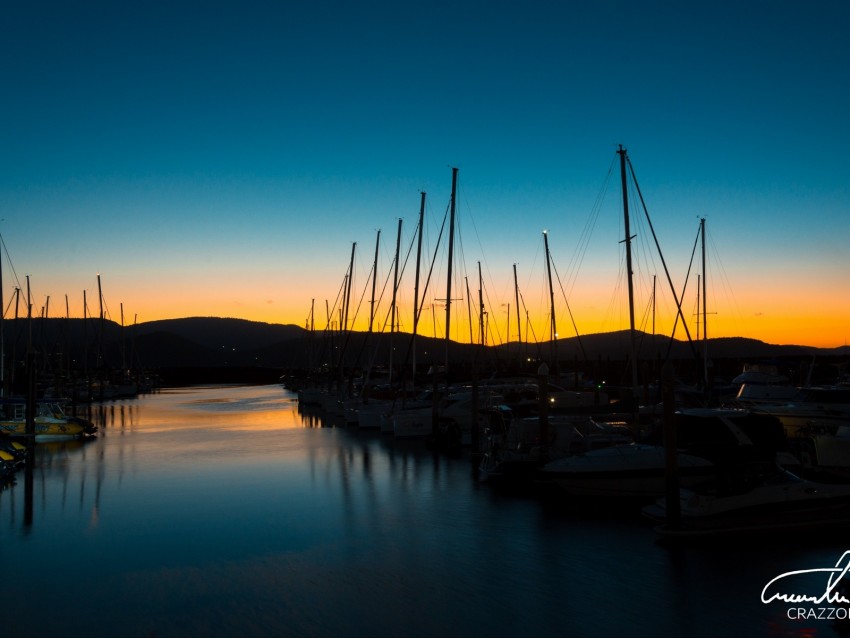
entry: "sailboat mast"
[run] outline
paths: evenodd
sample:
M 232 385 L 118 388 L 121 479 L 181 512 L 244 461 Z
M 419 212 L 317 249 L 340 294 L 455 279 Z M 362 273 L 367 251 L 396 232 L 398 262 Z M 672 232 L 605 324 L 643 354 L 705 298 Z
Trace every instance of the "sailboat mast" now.
M 703 366 L 704 377 L 706 389 L 708 385 L 708 352 L 707 329 L 707 287 L 705 233 L 705 218 L 700 218 L 700 224 L 702 259 L 702 277 L 703 319 L 703 342 L 704 348 L 703 359 L 704 357 Z
M 399 282 L 399 264 L 400 246 L 402 230 L 403 218 L 398 219 L 396 248 L 394 264 L 394 277 L 391 314 L 391 334 L 394 333 L 396 327 L 397 309 L 397 294 Z
M 511 341 L 510 340 L 510 303 L 507 304 L 507 309 L 506 316 L 507 314 L 506 329 L 506 334 L 507 342 Z
M 88 351 L 87 328 L 87 306 L 86 291 L 84 288 L 83 293 L 83 372 L 87 382 L 88 382 Z
M 557 363 L 558 359 L 557 346 L 557 331 L 556 324 L 553 285 L 551 270 L 551 259 L 548 242 L 548 231 L 543 231 L 545 251 L 550 300 L 550 336 L 552 347 L 552 358 L 550 370 L 557 374 Z
M 479 323 L 480 343 L 482 346 L 486 345 L 485 330 L 485 309 L 483 299 L 483 281 L 480 261 L 478 261 L 479 287 L 478 291 L 479 301 Z
M 354 261 L 355 257 L 356 242 L 353 242 L 348 276 L 345 289 L 344 312 L 342 318 L 341 332 L 344 332 L 348 330 L 348 317 L 350 301 L 351 287 L 353 276 Z
M 632 258 L 631 249 L 631 238 L 628 202 L 628 193 L 626 163 L 626 150 L 621 144 L 617 152 L 620 157 L 621 180 L 624 220 L 627 276 L 630 326 L 630 354 L 632 362 L 632 384 L 633 396 L 637 402 L 638 381 L 635 336 L 634 299 Z M 634 409 L 637 413 L 637 404 Z
M 121 333 L 121 348 L 122 370 L 122 375 L 126 372 L 127 368 L 126 359 L 125 336 L 124 311 L 123 313 L 123 301 L 120 304 Z
M 516 263 L 514 263 L 513 268 L 515 295 L 516 315 L 517 319 L 518 343 L 522 343 L 521 334 L 520 310 L 519 301 L 519 291 L 517 279 L 517 272 Z M 510 337 L 508 334 L 508 341 L 510 341 Z
M 103 364 L 104 355 L 103 351 L 104 327 L 104 321 L 103 300 L 100 274 L 98 272 L 97 276 L 99 303 L 99 327 L 100 331 L 98 349 L 98 360 L 97 365 L 99 369 Z
M 448 375 L 449 352 L 450 336 L 450 325 L 452 294 L 452 273 L 453 253 L 454 233 L 456 209 L 456 192 L 458 168 L 452 167 L 452 180 L 450 206 L 450 222 L 448 252 L 447 284 L 446 307 L 445 365 L 446 369 L 446 374 Z
M 700 274 L 697 274 L 697 306 L 696 313 L 697 329 L 696 334 L 699 339 L 700 317 L 700 303 L 701 299 L 700 278 Z
M 419 303 L 419 293 L 420 273 L 423 232 L 424 216 L 426 196 L 426 192 L 421 192 L 421 196 L 418 227 L 418 240 L 414 290 L 413 317 L 413 337 L 414 341 L 413 345 L 412 364 L 412 383 L 415 383 L 416 363 L 416 352 L 415 341 L 417 333 L 420 312 Z
M 472 299 L 468 281 L 468 277 L 464 277 L 464 282 L 466 294 L 466 298 L 469 302 L 467 304 L 468 316 L 469 338 L 469 343 L 471 344 L 475 343 L 475 339 L 474 334 L 472 316 L 471 299 Z
M 65 331 L 65 340 L 64 349 L 66 354 L 65 359 L 67 367 L 66 371 L 70 376 L 71 366 L 71 361 L 72 359 L 70 345 L 70 311 L 68 294 L 66 292 L 65 297 L 66 312 Z
M 315 358 L 314 348 L 315 346 L 314 342 L 315 316 L 315 298 L 311 298 L 311 307 L 309 319 L 309 323 L 307 327 L 309 330 L 308 337 L 307 360 L 307 367 L 311 374 L 315 366 L 314 364 Z
M 376 243 L 374 260 L 373 265 L 373 276 L 371 296 L 371 306 L 368 332 L 372 334 L 375 312 L 375 296 L 376 292 L 377 270 L 379 250 L 381 230 L 378 228 Z
M 396 249 L 395 253 L 394 266 L 393 288 L 392 295 L 390 319 L 391 324 L 390 337 L 389 369 L 390 379 L 390 383 L 392 383 L 393 360 L 393 340 L 396 327 L 397 307 L 397 294 L 399 282 L 398 280 L 399 276 L 400 247 L 403 219 L 399 217 L 398 222 Z
M 34 441 L 35 429 L 35 390 L 34 361 L 35 355 L 32 342 L 32 308 L 30 282 L 30 278 L 28 274 L 26 277 L 27 287 L 27 344 L 26 367 L 27 382 L 26 401 L 26 417 L 25 433 L 30 437 L 30 442 Z
M 654 338 L 656 331 L 656 323 L 655 325 L 656 317 L 656 277 L 657 276 L 653 275 L 653 281 L 652 304 L 652 334 Z
M 414 291 L 413 322 L 413 333 L 416 334 L 418 325 L 420 309 L 419 306 L 419 290 L 420 280 L 421 258 L 423 235 L 424 212 L 425 208 L 426 193 L 421 191 L 421 196 L 418 227 L 417 254 L 415 274 Z

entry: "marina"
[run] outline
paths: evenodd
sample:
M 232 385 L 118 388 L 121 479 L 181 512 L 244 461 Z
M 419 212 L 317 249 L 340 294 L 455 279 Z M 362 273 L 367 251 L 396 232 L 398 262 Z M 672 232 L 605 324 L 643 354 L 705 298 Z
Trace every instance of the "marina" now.
M 850 637 L 850 303 L 846 161 L 850 92 L 844 82 L 850 3 L 537 3 L 526 8 L 500 3 L 223 3 L 10 3 L 4 13 L 7 137 L 0 201 L 0 554 L 6 586 L 0 607 L 0 638 L 262 638 Z
M 610 504 L 592 509 L 567 497 L 534 490 L 499 489 L 479 479 L 469 451 L 452 456 L 435 452 L 420 440 L 400 440 L 377 429 L 362 429 L 317 407 L 299 406 L 296 393 L 274 384 L 174 387 L 128 399 L 91 404 L 89 413 L 98 435 L 86 439 L 35 443 L 34 463 L 0 491 L 0 548 L 7 580 L 19 595 L 4 597 L 3 636 L 353 636 L 837 636 L 850 605 L 839 602 L 790 604 L 769 595 L 774 592 L 820 595 L 826 590 L 826 577 L 768 585 L 785 573 L 840 569 L 848 535 L 799 528 L 790 537 L 766 533 L 728 543 L 665 543 L 638 510 Z M 832 608 L 832 619 L 819 619 L 799 609 Z

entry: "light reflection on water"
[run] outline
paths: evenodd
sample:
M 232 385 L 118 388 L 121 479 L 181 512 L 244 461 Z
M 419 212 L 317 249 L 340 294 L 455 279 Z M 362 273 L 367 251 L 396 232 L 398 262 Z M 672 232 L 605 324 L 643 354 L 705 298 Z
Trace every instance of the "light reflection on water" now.
M 0 492 L 0 558 L 16 596 L 3 596 L 2 636 L 636 636 L 799 635 L 814 625 L 788 622 L 782 608 L 760 604 L 760 588 L 777 573 L 834 562 L 843 551 L 843 544 L 803 538 L 794 546 L 766 543 L 748 547 L 671 549 L 657 546 L 652 530 L 631 517 L 574 512 L 565 504 L 496 492 L 474 481 L 469 460 L 435 456 L 419 444 L 396 442 L 386 436 L 333 425 L 319 415 L 301 413 L 293 395 L 278 387 L 211 386 L 176 390 L 92 407 L 101 432 L 92 442 L 39 445 L 33 475 L 31 516 L 26 516 L 24 480 Z M 815 623 L 816 635 L 835 635 L 828 623 Z

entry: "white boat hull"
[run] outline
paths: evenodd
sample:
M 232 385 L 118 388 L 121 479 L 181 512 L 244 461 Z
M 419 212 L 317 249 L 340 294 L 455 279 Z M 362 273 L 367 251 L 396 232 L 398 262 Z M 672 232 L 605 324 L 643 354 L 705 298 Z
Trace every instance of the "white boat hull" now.
M 546 465 L 541 471 L 541 476 L 571 496 L 598 497 L 652 498 L 664 493 L 666 488 L 666 459 L 663 447 L 637 444 L 595 449 L 585 453 L 566 456 Z M 714 464 L 703 458 L 681 453 L 677 456 L 679 468 L 679 483 L 683 486 L 695 486 L 703 483 L 715 474 Z

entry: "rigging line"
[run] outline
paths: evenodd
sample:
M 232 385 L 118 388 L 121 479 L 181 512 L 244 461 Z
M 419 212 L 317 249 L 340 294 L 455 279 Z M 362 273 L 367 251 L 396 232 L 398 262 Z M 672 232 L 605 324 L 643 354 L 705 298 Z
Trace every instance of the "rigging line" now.
M 414 325 L 420 325 L 419 322 L 427 295 L 432 275 L 437 262 L 437 256 L 450 211 L 451 202 L 448 201 L 444 214 L 434 249 L 433 256 L 422 292 L 421 300 L 416 306 L 416 315 L 414 318 Z M 408 364 L 412 350 L 414 346 L 416 334 L 411 332 L 408 342 L 408 345 L 402 365 L 402 373 L 399 381 L 403 388 L 406 379 Z M 420 232 L 425 229 L 419 229 Z
M 735 298 L 732 286 L 719 255 L 713 236 L 710 230 L 707 230 L 707 233 L 712 254 L 715 257 L 713 261 L 717 263 L 721 274 L 721 278 L 730 297 L 737 316 L 742 318 L 742 314 Z
M 395 255 L 391 261 L 378 300 L 378 305 L 382 301 L 390 282 L 390 280 L 394 275 L 394 267 L 399 256 Z M 411 240 L 407 253 L 403 262 L 400 262 L 399 282 L 400 282 L 405 271 L 408 263 L 413 244 L 415 240 L 415 232 L 414 235 L 414 239 Z M 382 332 L 386 329 L 386 325 L 392 308 L 390 308 L 383 322 Z M 400 285 L 396 290 L 397 293 L 400 288 Z
M 394 257 L 390 264 L 390 268 L 388 270 L 388 274 L 386 279 L 382 290 L 381 299 L 383 298 L 383 295 L 390 282 L 389 280 L 393 274 L 393 268 L 395 265 L 396 258 Z M 382 323 L 382 327 L 381 332 L 383 333 L 386 331 L 387 323 L 390 322 L 393 311 L 392 305 L 385 314 L 385 317 Z
M 700 231 L 698 230 L 696 238 L 693 247 L 681 294 L 681 298 L 684 299 L 690 277 L 691 270 L 693 266 L 697 248 L 700 237 Z M 683 325 L 685 321 L 684 318 L 679 312 L 676 316 L 668 345 L 667 354 L 667 358 L 669 358 L 671 352 L 676 329 L 681 315 Z
M 412 252 L 413 246 L 416 241 L 416 234 L 415 231 L 409 245 L 404 261 L 400 263 L 399 282 L 400 282 L 408 264 L 410 256 Z M 383 298 L 389 284 L 390 278 L 393 274 L 393 268 L 396 261 L 396 257 L 394 257 L 390 264 L 387 276 L 384 282 L 381 293 L 379 297 L 379 303 Z M 393 308 L 390 308 L 387 313 L 383 322 L 381 331 L 382 333 L 386 330 L 386 326 Z M 417 230 L 420 224 L 417 221 Z M 398 292 L 399 287 L 395 292 Z
M 538 234 L 538 239 L 536 251 L 533 259 L 531 263 L 531 267 L 529 271 L 526 279 L 524 283 L 526 287 L 532 288 L 531 283 L 532 279 L 534 275 L 535 268 L 541 253 L 541 249 L 543 244 L 542 234 Z
M 486 254 L 485 253 L 477 227 L 475 223 L 475 220 L 471 213 L 471 208 L 465 195 L 465 190 L 461 184 L 459 184 L 460 193 L 466 203 L 466 210 L 470 212 L 468 216 L 473 228 L 474 234 L 478 242 L 478 245 L 482 252 L 482 254 Z M 458 216 L 459 218 L 462 216 Z
M 391 260 L 379 297 L 378 302 L 382 301 L 386 292 L 388 285 L 389 287 L 390 280 L 393 274 L 393 268 L 395 264 L 395 257 Z M 386 324 L 388 320 L 390 310 L 387 314 L 382 324 L 381 333 L 386 329 Z
M 602 331 L 609 330 L 610 322 L 614 320 L 618 329 L 622 321 L 622 308 L 620 302 L 624 296 L 622 292 L 622 286 L 625 279 L 626 264 L 625 263 L 625 255 L 620 252 L 618 254 L 618 265 L 617 274 L 614 280 L 614 284 L 603 316 L 604 318 L 601 324 Z
M 437 262 L 437 254 L 439 250 L 442 238 L 450 214 L 451 200 L 447 204 L 434 249 L 433 255 L 422 293 L 421 300 L 416 307 L 417 312 L 414 318 L 414 325 L 420 325 L 419 322 L 427 295 L 432 275 Z M 417 334 L 411 333 L 408 341 L 408 345 L 402 365 L 402 373 L 399 382 L 402 388 L 404 386 L 408 372 L 408 365 Z
M 3 314 L 4 319 L 10 313 L 12 304 L 20 290 L 20 288 L 16 287 L 10 299 L 8 304 L 5 308 Z
M 558 283 L 566 305 L 568 313 L 576 335 L 580 349 L 585 360 L 588 361 L 587 355 L 582 342 L 570 305 L 559 274 L 556 267 L 553 265 Z
M 353 328 L 358 314 L 363 302 L 369 282 L 367 277 L 362 295 L 354 314 L 351 318 L 350 327 L 349 329 L 348 316 L 348 308 L 345 309 L 345 317 L 342 321 L 346 324 L 340 327 L 345 334 L 345 338 L 339 356 L 340 373 L 344 368 L 344 356 L 347 350 L 349 342 L 354 331 Z M 354 274 L 353 269 L 356 246 L 356 241 L 352 251 L 352 261 L 347 270 L 349 282 L 346 286 L 350 295 L 351 284 Z M 362 352 L 362 348 L 354 362 L 357 363 Z
M 370 268 L 364 280 L 364 288 L 359 301 L 353 317 L 351 319 L 351 325 L 354 326 L 360 309 L 364 302 L 366 294 L 369 288 L 373 272 L 375 269 L 374 263 Z
M 496 307 L 496 304 L 492 303 L 492 302 L 489 296 L 489 289 L 482 280 L 482 291 L 483 297 L 487 302 L 486 306 L 492 308 Z M 499 345 L 503 344 L 498 320 L 494 318 L 495 332 L 499 340 Z M 488 318 L 488 328 L 489 326 L 489 319 L 493 312 L 485 312 L 485 314 Z M 483 307 L 479 310 L 483 311 Z
M 326 325 L 323 332 L 328 332 L 331 328 L 333 322 L 333 318 L 336 313 L 338 304 L 344 292 L 348 275 L 348 268 L 333 305 L 327 313 L 326 321 Z
M 369 287 L 370 277 L 367 276 L 364 286 L 363 291 L 357 305 L 353 316 L 351 317 L 350 322 L 353 332 L 353 326 L 355 325 L 357 317 L 362 306 L 367 292 Z M 370 275 L 375 266 L 370 267 Z
M 590 214 L 587 219 L 577 242 L 574 255 L 567 265 L 567 273 L 573 273 L 568 278 L 567 288 L 572 291 L 575 285 L 580 269 L 590 245 L 590 238 L 597 225 L 613 172 L 616 160 L 616 154 L 612 160 L 601 187 L 597 194 Z
M 501 307 L 498 298 L 495 303 L 490 299 L 489 293 L 489 289 L 486 284 L 483 283 L 482 286 L 487 305 L 491 308 L 497 307 Z M 499 344 L 502 344 L 502 337 L 500 329 L 500 322 L 494 318 L 495 332 L 499 340 Z M 510 335 L 506 335 L 506 340 L 504 343 L 508 343 L 510 339 Z
M 688 338 L 694 357 L 698 359 L 698 356 L 686 322 L 682 313 L 681 302 L 676 296 L 675 289 L 668 269 L 655 232 L 641 191 L 631 162 L 628 156 L 626 158 L 632 177 L 633 182 L 636 189 L 646 218 L 662 263 L 667 280 L 676 303 L 678 313 L 682 318 L 682 322 Z
M 2 249 L 6 256 L 6 259 L 13 275 L 18 288 L 23 289 L 20 282 L 17 274 L 13 264 L 7 247 L 3 238 L 2 234 L 0 234 L 0 246 L 2 246 Z
M 491 284 L 495 281 L 486 258 L 487 252 L 484 247 L 474 218 L 471 213 L 471 208 L 465 195 L 465 190 L 461 187 L 461 194 L 466 204 L 466 209 L 470 211 L 468 216 L 473 228 L 474 234 L 478 244 L 479 249 L 482 255 L 482 259 L 487 276 Z M 461 252 L 463 252 L 463 246 L 461 242 Z M 464 256 L 463 262 L 465 262 L 465 254 Z
M 375 303 L 379 306 L 384 297 L 395 262 L 395 256 L 391 262 L 378 299 Z M 368 366 L 370 370 L 374 365 L 375 360 L 377 357 L 377 348 L 375 348 L 370 359 Z M 362 353 L 366 346 L 368 339 L 362 339 L 360 354 L 358 352 L 358 361 Z M 387 321 L 386 316 L 382 324 L 381 333 L 383 334 L 386 328 Z M 374 276 L 378 276 L 376 271 Z
M 651 317 L 652 307 L 654 300 L 650 298 L 648 303 L 646 305 L 641 319 L 640 328 L 641 331 L 646 332 L 645 329 Z
M 527 331 L 530 330 L 535 343 L 538 355 L 538 358 L 542 360 L 543 357 L 542 352 L 541 345 L 538 339 L 531 323 L 527 322 Z M 519 291 L 519 296 L 522 303 L 523 308 L 526 313 L 526 317 L 528 317 L 529 310 L 528 309 L 521 291 Z
M 652 251 L 648 243 L 647 238 L 651 233 L 647 232 L 646 228 L 643 224 L 643 219 L 638 215 L 634 216 L 630 216 L 632 240 L 633 273 L 636 277 L 634 284 L 640 285 L 644 283 L 642 276 L 645 271 L 657 272 L 657 268 L 652 258 Z M 633 183 L 629 183 L 629 197 L 633 202 L 637 199 L 635 187 Z
M 416 318 L 417 326 L 420 319 L 430 282 L 437 260 L 437 255 L 450 210 L 450 204 L 447 204 L 446 211 L 445 210 L 443 221 L 441 225 L 434 250 L 434 256 L 431 263 L 426 280 L 420 303 L 418 305 L 418 314 Z

